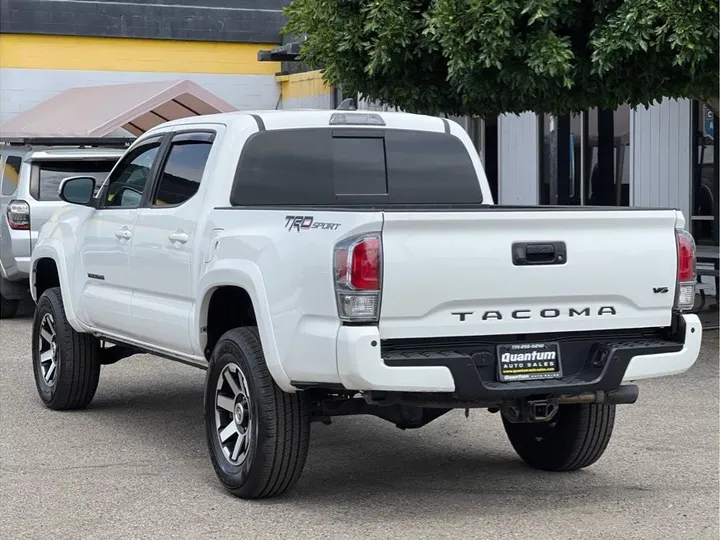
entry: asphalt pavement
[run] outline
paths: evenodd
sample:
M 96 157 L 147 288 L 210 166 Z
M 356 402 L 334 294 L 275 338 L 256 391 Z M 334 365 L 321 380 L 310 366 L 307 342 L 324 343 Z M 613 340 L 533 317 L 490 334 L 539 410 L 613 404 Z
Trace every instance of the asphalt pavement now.
M 718 331 L 707 332 L 699 362 L 685 375 L 641 383 L 638 404 L 619 406 L 614 436 L 604 457 L 592 467 L 575 473 L 553 474 L 530 470 L 517 458 L 504 435 L 499 416 L 472 410 L 469 419 L 457 410 L 421 429 L 404 431 L 373 417 L 339 418 L 330 426 L 313 424 L 309 459 L 297 488 L 284 498 L 259 502 L 242 501 L 226 494 L 216 480 L 205 445 L 202 417 L 203 371 L 150 356 L 137 356 L 103 368 L 96 398 L 87 410 L 61 413 L 48 410 L 40 402 L 34 386 L 29 346 L 31 321 L 28 308 L 22 318 L 0 322 L 0 539 L 138 539 L 142 538 L 225 539 L 295 538 L 352 539 L 583 539 L 587 538 L 715 540 L 719 537 L 718 440 Z

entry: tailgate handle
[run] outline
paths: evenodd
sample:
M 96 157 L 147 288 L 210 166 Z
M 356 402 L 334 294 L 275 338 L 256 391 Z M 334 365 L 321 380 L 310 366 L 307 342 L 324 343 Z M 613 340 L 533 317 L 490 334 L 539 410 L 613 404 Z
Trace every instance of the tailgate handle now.
M 512 244 L 512 254 L 513 264 L 517 266 L 532 265 L 554 265 L 565 264 L 567 260 L 567 250 L 564 242 L 553 242 L 531 243 L 517 242 Z

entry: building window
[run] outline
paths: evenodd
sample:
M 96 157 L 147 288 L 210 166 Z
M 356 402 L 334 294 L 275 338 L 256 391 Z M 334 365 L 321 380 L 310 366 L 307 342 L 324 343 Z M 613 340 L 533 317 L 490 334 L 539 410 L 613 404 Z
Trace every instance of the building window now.
M 630 206 L 630 169 L 629 128 L 630 108 L 625 105 L 614 111 L 593 109 L 574 115 L 558 116 L 540 115 L 540 204 L 559 205 Z
M 692 146 L 693 165 L 691 198 L 692 202 L 691 213 L 692 233 L 697 244 L 718 245 L 718 226 L 719 222 L 718 211 L 720 200 L 719 149 L 715 141 L 715 137 L 718 130 L 718 119 L 708 107 L 698 101 L 693 102 L 692 127 L 695 142 Z

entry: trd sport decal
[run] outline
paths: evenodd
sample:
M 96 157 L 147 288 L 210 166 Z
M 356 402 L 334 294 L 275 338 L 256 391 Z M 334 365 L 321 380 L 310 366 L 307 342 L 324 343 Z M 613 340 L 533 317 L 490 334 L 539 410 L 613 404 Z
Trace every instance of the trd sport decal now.
M 286 216 L 286 222 L 285 226 L 288 231 L 296 230 L 298 232 L 305 230 L 315 229 L 336 230 L 340 225 L 339 223 L 315 222 L 313 216 Z

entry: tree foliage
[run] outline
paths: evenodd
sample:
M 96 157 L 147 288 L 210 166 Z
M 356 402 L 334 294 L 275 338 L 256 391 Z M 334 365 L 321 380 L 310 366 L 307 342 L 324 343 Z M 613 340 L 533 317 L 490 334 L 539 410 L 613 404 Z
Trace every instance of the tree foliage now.
M 645 105 L 663 98 L 691 97 L 717 103 L 719 77 L 718 64 L 718 0 L 294 0 L 286 12 L 289 18 L 285 33 L 307 36 L 300 53 L 305 64 L 323 69 L 326 80 L 350 93 L 415 112 L 484 116 L 529 111 L 563 114 L 597 106 L 612 109 L 622 104 Z

